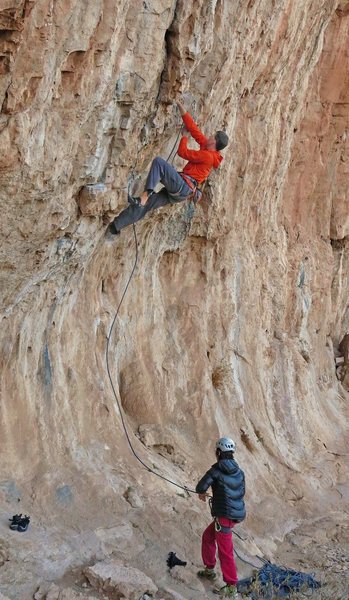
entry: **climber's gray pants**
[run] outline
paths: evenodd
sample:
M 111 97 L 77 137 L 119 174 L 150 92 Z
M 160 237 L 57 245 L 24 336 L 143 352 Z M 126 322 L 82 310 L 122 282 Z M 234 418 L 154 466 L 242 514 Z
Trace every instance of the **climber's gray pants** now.
M 192 192 L 191 188 L 188 186 L 172 165 L 160 157 L 156 157 L 153 161 L 148 175 L 145 187 L 146 190 L 153 190 L 160 181 L 165 187 L 158 192 L 150 195 L 145 206 L 137 205 L 130 205 L 119 214 L 113 221 L 116 229 L 120 230 L 127 226 L 140 220 L 150 211 L 164 206 L 170 203 L 180 202 L 186 199 Z

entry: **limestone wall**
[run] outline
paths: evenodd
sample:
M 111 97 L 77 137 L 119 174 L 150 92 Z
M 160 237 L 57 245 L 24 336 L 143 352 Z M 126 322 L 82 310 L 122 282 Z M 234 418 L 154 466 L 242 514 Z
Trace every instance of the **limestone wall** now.
M 176 139 L 181 120 L 172 102 L 180 95 L 206 133 L 225 128 L 231 139 L 221 170 L 211 176 L 201 205 L 194 212 L 187 203 L 151 214 L 138 225 L 139 257 L 137 269 L 113 332 L 109 351 L 114 382 L 140 455 L 163 473 L 192 486 L 213 460 L 214 439 L 228 433 L 237 441 L 237 459 L 246 471 L 249 516 L 245 526 L 259 541 L 268 530 L 269 546 L 303 518 L 339 509 L 345 491 L 345 410 L 349 396 L 336 376 L 334 357 L 340 341 L 349 329 L 348 194 L 348 93 L 349 2 L 341 0 L 252 0 L 246 1 L 122 0 L 2 0 L 0 11 L 0 192 L 2 219 L 1 238 L 1 468 L 0 497 L 4 511 L 16 512 L 17 497 L 35 514 L 57 511 L 65 520 L 100 526 L 103 510 L 125 517 L 130 507 L 123 495 L 131 484 L 145 497 L 141 528 L 156 540 L 155 514 L 165 514 L 176 490 L 142 470 L 127 448 L 105 367 L 106 337 L 133 264 L 135 251 L 132 227 L 111 244 L 105 242 L 103 221 L 125 207 L 128 178 L 132 170 L 143 176 L 156 153 L 167 157 Z M 181 519 L 167 529 L 183 543 L 191 544 L 186 523 L 194 522 L 197 533 L 203 524 L 196 498 L 180 507 Z

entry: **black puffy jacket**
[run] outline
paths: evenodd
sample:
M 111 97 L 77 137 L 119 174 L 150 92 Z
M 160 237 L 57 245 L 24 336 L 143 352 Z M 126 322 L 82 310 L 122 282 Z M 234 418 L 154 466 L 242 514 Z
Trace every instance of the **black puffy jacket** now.
M 212 516 L 221 517 L 225 517 L 233 521 L 238 522 L 243 521 L 246 515 L 245 505 L 243 500 L 245 493 L 245 478 L 244 473 L 240 468 L 234 459 L 229 459 L 225 458 L 220 460 L 212 466 L 197 484 L 196 489 L 196 493 L 205 493 L 211 485 L 213 496 L 211 510 Z

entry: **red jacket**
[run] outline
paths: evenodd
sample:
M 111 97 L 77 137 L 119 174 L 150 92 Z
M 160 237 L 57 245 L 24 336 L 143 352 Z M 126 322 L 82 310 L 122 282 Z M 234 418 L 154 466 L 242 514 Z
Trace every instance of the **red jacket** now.
M 192 177 L 199 183 L 203 182 L 208 176 L 212 168 L 218 168 L 223 158 L 219 151 L 206 149 L 207 138 L 199 129 L 195 122 L 188 112 L 181 117 L 187 129 L 200 146 L 200 150 L 191 150 L 187 148 L 188 138 L 187 136 L 183 136 L 180 141 L 177 154 L 182 158 L 189 161 L 183 169 L 183 173 Z

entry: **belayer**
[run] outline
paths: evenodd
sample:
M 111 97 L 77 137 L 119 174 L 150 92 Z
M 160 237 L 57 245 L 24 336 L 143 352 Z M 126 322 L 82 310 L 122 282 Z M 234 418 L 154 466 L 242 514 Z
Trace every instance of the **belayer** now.
M 183 135 L 180 141 L 177 153 L 182 158 L 188 161 L 182 172 L 177 172 L 175 168 L 166 161 L 160 157 L 156 157 L 152 162 L 147 178 L 144 191 L 140 197 L 128 197 L 129 206 L 120 213 L 109 225 L 107 230 L 110 234 L 117 235 L 125 227 L 140 220 L 150 211 L 166 205 L 183 201 L 189 198 L 197 199 L 201 194 L 198 186 L 206 180 L 210 173 L 212 168 L 218 168 L 223 158 L 220 151 L 228 145 L 228 135 L 223 131 L 218 131 L 210 137 L 206 137 L 200 130 L 191 116 L 186 110 L 181 102 L 177 102 L 186 129 L 200 146 L 200 150 L 192 150 L 187 147 L 188 141 L 187 135 Z M 153 191 L 160 182 L 165 186 L 158 192 Z
M 245 490 L 245 479 L 244 474 L 234 459 L 235 443 L 231 438 L 223 437 L 216 442 L 216 456 L 217 462 L 209 469 L 196 486 L 196 490 L 201 500 L 206 501 L 208 488 L 211 487 L 213 494 L 211 508 L 211 513 L 214 521 L 207 527 L 202 536 L 202 557 L 205 568 L 198 572 L 198 577 L 210 580 L 216 579 L 215 565 L 217 548 L 224 582 L 224 586 L 213 591 L 224 597 L 237 598 L 237 586 L 238 580 L 233 547 L 232 530 L 236 523 L 243 521 L 246 515 L 244 500 Z

